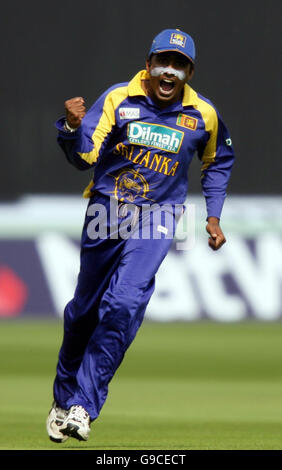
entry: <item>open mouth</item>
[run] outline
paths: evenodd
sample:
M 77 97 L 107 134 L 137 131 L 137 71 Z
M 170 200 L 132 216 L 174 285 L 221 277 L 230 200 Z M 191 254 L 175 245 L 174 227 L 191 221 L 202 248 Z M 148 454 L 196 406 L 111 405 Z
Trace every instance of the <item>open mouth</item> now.
M 160 80 L 160 89 L 163 94 L 167 95 L 171 94 L 175 86 L 175 84 L 173 80 L 167 79 L 164 79 Z

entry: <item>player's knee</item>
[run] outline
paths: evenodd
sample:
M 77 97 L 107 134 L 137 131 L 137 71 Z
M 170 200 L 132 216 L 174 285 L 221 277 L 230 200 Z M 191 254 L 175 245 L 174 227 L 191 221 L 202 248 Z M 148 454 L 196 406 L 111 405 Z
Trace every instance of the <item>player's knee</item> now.
M 124 330 L 128 329 L 138 318 L 139 312 L 144 310 L 148 301 L 144 295 L 144 289 L 140 287 L 125 285 L 127 286 L 119 286 L 112 291 L 107 291 L 102 300 L 100 307 L 100 318 L 110 326 L 111 323 L 113 326 L 117 325 L 119 329 Z

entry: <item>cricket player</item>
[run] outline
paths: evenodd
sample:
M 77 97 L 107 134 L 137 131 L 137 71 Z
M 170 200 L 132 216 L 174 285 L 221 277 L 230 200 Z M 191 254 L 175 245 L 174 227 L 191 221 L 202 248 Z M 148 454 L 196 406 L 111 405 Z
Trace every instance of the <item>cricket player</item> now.
M 58 142 L 69 162 L 81 170 L 93 169 L 94 174 L 83 195 L 89 199 L 81 240 L 80 271 L 73 299 L 66 305 L 64 313 L 64 334 L 58 360 L 53 390 L 54 400 L 47 419 L 47 433 L 54 442 L 63 442 L 70 437 L 80 440 L 88 440 L 91 423 L 97 419 L 108 394 L 108 385 L 136 334 L 143 320 L 146 307 L 154 290 L 156 272 L 171 246 L 177 222 L 182 213 L 188 189 L 188 169 L 195 152 L 202 162 L 201 179 L 207 210 L 208 243 L 213 250 L 218 250 L 226 241 L 220 226 L 220 218 L 234 157 L 230 135 L 221 117 L 213 104 L 191 88 L 189 84 L 194 72 L 195 56 L 195 45 L 190 35 L 177 29 L 166 29 L 158 34 L 154 39 L 146 61 L 146 68 L 138 72 L 129 82 L 116 84 L 103 93 L 86 114 L 85 101 L 81 96 L 65 101 L 65 116 L 57 121 Z

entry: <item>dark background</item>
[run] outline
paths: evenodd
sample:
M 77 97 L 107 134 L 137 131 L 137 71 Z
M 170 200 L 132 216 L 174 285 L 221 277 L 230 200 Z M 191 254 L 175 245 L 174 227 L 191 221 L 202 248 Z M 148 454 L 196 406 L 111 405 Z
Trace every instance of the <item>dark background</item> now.
M 91 178 L 90 172 L 79 172 L 68 164 L 56 143 L 56 130 L 53 123 L 64 113 L 63 101 L 74 96 L 84 96 L 88 108 L 103 91 L 113 84 L 130 80 L 144 65 L 147 52 L 155 35 L 164 28 L 179 28 L 189 33 L 195 40 L 197 53 L 196 70 L 191 86 L 214 102 L 230 130 L 237 158 L 229 187 L 229 193 L 277 194 L 281 192 L 281 74 L 282 70 L 281 51 L 281 32 L 282 2 L 271 0 L 262 2 L 239 0 L 232 2 L 220 1 L 156 0 L 138 2 L 134 1 L 72 1 L 43 2 L 42 1 L 10 1 L 1 6 L 0 30 L 1 38 L 1 174 L 0 199 L 11 199 L 26 193 L 80 193 Z M 190 192 L 200 191 L 199 174 L 200 165 L 195 157 L 190 174 Z

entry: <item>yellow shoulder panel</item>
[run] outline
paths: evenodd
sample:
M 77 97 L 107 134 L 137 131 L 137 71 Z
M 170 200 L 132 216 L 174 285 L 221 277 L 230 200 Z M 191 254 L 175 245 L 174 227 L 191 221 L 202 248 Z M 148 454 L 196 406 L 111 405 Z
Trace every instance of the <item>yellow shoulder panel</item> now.
M 216 155 L 216 150 L 218 130 L 218 119 L 216 111 L 210 104 L 198 97 L 198 101 L 197 108 L 201 114 L 204 122 L 206 131 L 210 134 L 210 136 L 206 146 L 202 157 L 202 161 L 204 162 L 202 169 L 203 170 L 209 166 L 214 160 Z
M 82 153 L 78 152 L 82 159 L 91 164 L 95 163 L 98 159 L 100 148 L 106 137 L 111 131 L 113 126 L 115 125 L 115 110 L 119 105 L 128 95 L 128 90 L 127 86 L 123 86 L 125 87 L 120 87 L 113 90 L 108 94 L 105 100 L 101 117 L 95 130 L 92 136 L 94 147 L 92 151 L 87 153 Z

